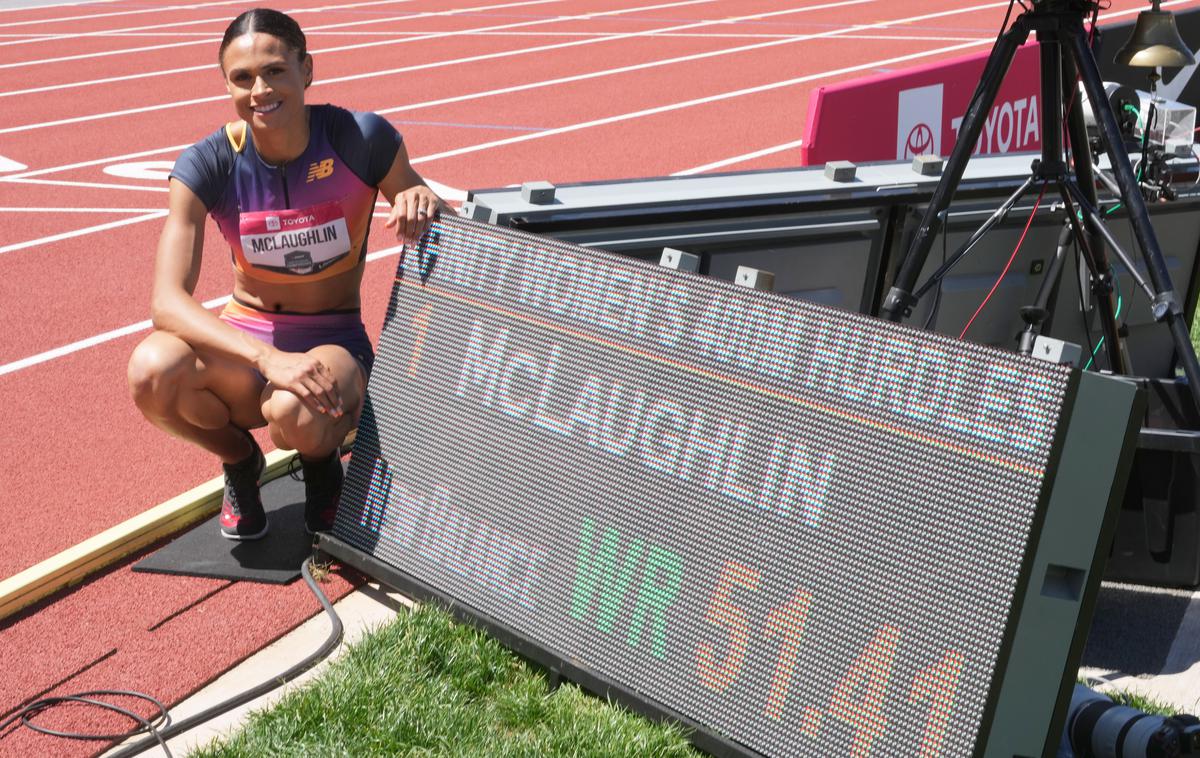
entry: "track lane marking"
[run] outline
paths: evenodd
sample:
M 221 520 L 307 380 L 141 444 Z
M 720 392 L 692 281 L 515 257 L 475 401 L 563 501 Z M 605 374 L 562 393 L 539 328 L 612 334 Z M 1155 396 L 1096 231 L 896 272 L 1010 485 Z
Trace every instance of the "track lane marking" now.
M 0 48 L 15 45 L 78 39 L 84 37 L 96 38 L 110 36 L 115 32 L 146 31 L 211 23 L 228 24 L 230 20 L 227 16 L 171 22 L 72 34 L 58 34 L 48 35 L 39 39 L 28 39 L 0 42 Z M 370 0 L 372 1 L 310 8 L 296 8 L 288 11 L 291 15 L 357 8 L 376 5 L 396 5 L 411 2 L 415 0 Z M 344 27 L 370 23 L 379 23 L 403 20 L 415 17 L 438 15 L 450 15 L 477 11 L 481 9 L 473 7 L 445 11 L 427 12 L 394 17 L 385 17 L 342 23 L 330 26 Z M 560 2 L 564 0 L 527 0 L 513 5 L 533 5 Z
M 213 43 L 219 41 L 220 38 L 212 34 L 207 34 L 206 38 L 200 40 L 177 42 L 107 51 L 71 55 L 40 59 L 13 62 L 0 64 L 0 70 L 55 63 L 66 62 L 117 55 L 177 48 L 187 46 Z M 7 44 L 0 42 L 0 47 Z
M 788 9 L 732 18 L 707 20 L 652 30 L 618 33 L 602 37 L 524 48 L 514 51 L 505 51 L 442 61 L 418 64 L 404 67 L 342 76 L 329 82 L 342 82 L 461 64 L 531 53 L 542 52 L 604 42 L 646 37 L 660 31 L 704 27 L 752 19 L 756 19 L 877 2 L 879 0 L 838 0 L 818 5 L 795 9 Z M 756 49 L 810 39 L 806 34 L 784 40 L 777 40 L 734 48 L 723 48 L 712 51 L 607 69 L 578 76 L 585 78 L 619 73 Z M 375 111 L 381 114 L 457 101 L 453 98 Z M 509 87 L 456 97 L 482 97 L 513 92 Z M 531 83 L 531 86 L 549 86 L 563 82 L 576 81 L 575 77 L 565 77 Z
M 190 36 L 203 35 L 203 39 L 81 54 L 0 64 L 0 69 L 37 65 L 140 52 L 151 51 L 217 42 L 221 39 L 219 34 L 208 32 L 182 32 L 173 30 L 165 33 Z M 369 24 L 403 21 L 438 16 L 449 16 L 489 10 L 500 10 L 512 7 L 559 2 L 564 0 L 523 0 L 489 6 L 481 6 L 443 11 L 425 11 L 396 16 L 312 26 L 304 30 L 307 37 L 312 32 Z M 135 34 L 132 30 L 123 30 L 98 32 L 82 36 L 105 37 L 116 37 Z M 71 34 L 26 41 L 52 41 L 71 39 Z M 340 6 L 329 6 L 325 8 L 340 9 L 373 4 L 362 3 Z M 155 32 L 140 32 L 144 36 L 162 36 L 162 30 Z M 391 2 L 409 2 L 413 0 L 387 0 Z M 305 13 L 323 9 L 306 9 Z M 0 48 L 10 44 L 0 42 Z M 203 21 L 220 21 L 224 18 Z M 345 49 L 357 49 L 354 45 Z M 355 32 L 347 31 L 341 33 L 350 34 Z
M 563 83 L 717 56 L 818 39 L 824 39 L 866 30 L 887 27 L 1006 6 L 1005 2 L 992 2 L 972 6 L 867 24 L 858 24 L 824 32 L 809 34 L 786 40 L 776 40 L 669 59 L 598 71 L 580 75 L 536 82 L 457 96 L 387 109 L 376 109 L 376 113 L 385 114 L 515 92 Z M 86 122 L 227 99 L 227 95 L 214 96 L 76 117 L 0 129 L 0 134 L 14 133 L 70 124 Z M 447 62 L 439 62 L 344 76 L 316 82 L 311 86 L 325 85 L 376 77 L 447 65 L 463 60 L 471 62 L 490 57 L 501 57 L 501 53 Z M 876 0 L 844 0 L 800 9 L 791 9 L 728 19 L 712 20 L 685 25 L 685 28 L 733 22 L 870 2 Z M 560 44 L 546 47 L 556 48 L 607 41 L 592 39 Z M 644 31 L 624 34 L 621 39 L 645 36 Z M 983 44 L 982 40 L 965 44 Z
M 608 35 L 612 32 L 554 31 L 491 31 L 472 32 L 466 36 L 497 37 L 599 37 Z M 676 38 L 705 38 L 764 39 L 793 37 L 800 33 L 734 32 L 710 32 L 706 33 L 663 33 L 650 36 Z M 353 30 L 354 31 L 305 32 L 307 38 L 348 36 L 359 37 L 404 37 L 441 33 L 437 30 L 411 30 L 392 32 Z M 986 36 L 964 34 L 957 35 L 862 35 L 856 38 L 872 40 L 914 40 L 937 39 L 947 41 L 965 41 L 973 39 L 995 38 Z M 205 42 L 215 42 L 219 39 L 208 32 L 182 32 L 171 34 L 160 33 L 145 33 L 110 34 L 109 37 L 145 37 L 186 36 L 203 37 Z M 0 38 L 42 36 L 33 34 L 0 33 Z M 200 44 L 192 42 L 155 46 L 155 50 L 178 46 L 182 44 Z M 313 54 L 328 52 L 333 49 L 311 50 Z M 46 59 L 53 62 L 60 59 Z
M 376 71 L 318 80 L 310 86 L 326 86 L 343 82 L 458 64 L 499 57 L 531 53 L 606 40 L 586 40 L 502 52 Z M 0 129 L 0 134 L 22 132 L 44 128 L 111 118 L 178 107 L 227 100 L 229 95 L 216 95 L 206 97 L 87 115 Z M 484 31 L 559 22 L 565 20 L 587 20 L 595 17 L 619 15 L 663 8 L 714 2 L 716 0 L 679 0 L 675 2 L 566 17 L 558 17 L 479 28 Z M 397 40 L 386 40 L 326 49 L 323 53 L 372 47 L 388 44 L 397 44 L 468 35 L 479 30 L 459 30 Z M 546 2 L 558 2 L 562 0 L 527 0 L 495 7 L 506 7 Z M 843 0 L 842 4 L 873 2 L 877 0 Z M 444 11 L 419 15 L 450 15 L 456 11 Z M 136 77 L 113 77 L 103 81 L 120 81 Z M 181 70 L 202 70 L 212 66 L 205 65 Z M 13 94 L 22 94 L 30 91 L 18 91 Z M 613 39 L 620 39 L 625 35 L 617 35 Z M 39 88 L 35 91 L 44 91 L 48 88 Z
M 601 118 L 538 132 L 458 148 L 413 159 L 410 163 L 417 165 L 509 145 L 556 136 L 581 130 L 674 111 L 810 82 L 824 77 L 840 75 L 917 59 L 940 53 L 958 51 L 978 44 L 973 42 L 960 44 L 834 70 L 717 94 L 689 100 Z
M 456 155 L 484 150 L 533 138 L 539 138 L 656 113 L 669 111 L 743 95 L 775 89 L 786 86 L 794 86 L 796 79 L 749 88 L 684 102 L 592 121 L 561 128 L 469 147 L 447 152 Z M 123 328 L 38 354 L 22 360 L 0 366 L 0 375 L 43 362 L 128 334 L 135 325 Z M 853 71 L 938 53 L 939 50 L 914 53 L 906 56 L 866 63 L 844 69 L 801 77 L 802 81 Z M 412 160 L 414 165 L 448 157 L 446 152 Z M 386 253 L 393 254 L 400 251 L 401 245 L 368 256 L 369 262 L 372 255 L 381 256 Z M 966 45 L 955 45 L 949 49 L 955 49 L 976 43 L 966 43 Z M 149 220 L 149 215 L 137 218 L 138 221 Z M 136 223 L 127 219 L 125 223 Z M 93 164 L 107 161 L 94 161 Z
M 0 182 L 10 181 L 14 182 L 31 177 L 113 162 L 183 150 L 187 148 L 189 144 L 153 149 L 115 156 L 38 169 L 7 176 L 0 176 Z M 967 47 L 973 44 L 983 44 L 987 40 L 974 43 L 966 43 L 948 48 L 944 47 L 916 53 L 908 57 L 918 57 L 939 54 L 949 49 L 956 49 L 960 47 Z M 873 62 L 850 69 L 844 69 L 834 72 L 825 72 L 813 75 L 809 78 L 824 76 L 881 65 L 881 62 Z M 521 135 L 524 137 L 551 136 L 545 132 L 538 132 L 531 135 Z M 618 120 L 635 117 L 634 113 L 615 117 L 609 117 Z M 480 146 L 471 146 L 462 150 L 474 151 L 481 149 Z M 986 8 L 1003 5 L 1003 2 L 981 6 Z M 1168 0 L 1167 4 L 1185 2 L 1188 0 Z M 512 91 L 512 87 L 493 92 L 504 93 Z M 391 111 L 403 110 L 412 106 L 402 106 Z M 427 156 L 417 160 L 430 160 L 434 158 Z M 434 101 L 436 105 L 445 101 Z M 597 125 L 593 122 L 587 122 L 591 125 Z M 847 33 L 852 30 L 848 26 Z M 745 95 L 746 91 L 738 91 Z M 883 22 L 889 24 L 898 22 Z M 444 153 L 438 156 L 445 157 Z
M 48 7 L 76 7 L 97 4 L 103 4 L 121 2 L 126 0 L 89 0 L 85 2 L 68 2 L 56 3 L 52 6 L 41 5 L 25 6 L 0 7 L 0 14 L 7 13 L 36 10 Z
M 147 319 L 38 353 L 0 366 L 0 376 L 8 374 L 117 339 L 151 329 L 153 325 L 152 321 Z M 403 245 L 396 245 L 367 255 L 366 262 L 370 263 L 399 254 L 403 249 Z M 225 295 L 201 303 L 204 308 L 210 310 L 223 306 L 231 300 L 231 296 Z
M 359 78 L 392 74 L 507 56 L 526 54 L 610 39 L 620 39 L 636 33 L 625 33 L 587 42 L 579 41 L 534 47 L 428 63 L 316 81 L 314 84 L 327 85 Z M 431 32 L 424 35 L 355 44 L 309 51 L 314 55 L 357 50 L 384 45 L 400 44 L 459 36 L 469 36 L 480 33 L 522 26 L 551 23 L 545 19 L 461 31 Z M 0 98 L 5 97 L 147 78 L 212 69 L 214 64 L 209 63 L 200 65 L 118 76 L 19 90 L 0 92 Z M 613 16 L 642 11 L 715 2 L 715 0 L 677 0 L 676 2 L 569 17 L 564 20 L 589 19 L 596 16 Z M 872 0 L 846 0 L 846 4 L 876 1 Z M 213 96 L 210 100 L 221 100 L 228 96 Z M 564 19 L 555 17 L 556 22 Z M 508 7 L 515 4 L 494 7 Z
M 597 78 L 726 55 L 765 49 L 782 45 L 840 36 L 860 29 L 857 25 L 832 31 L 797 36 L 787 39 L 770 41 L 656 60 L 569 76 L 510 86 L 502 88 L 455 96 L 377 110 L 379 114 L 389 114 L 429 107 L 433 107 L 486 97 L 511 94 L 528 90 Z M 856 4 L 865 0 L 852 0 L 847 3 L 831 3 L 821 6 L 811 6 L 810 9 L 824 9 L 845 4 Z M 982 8 L 994 7 L 1004 3 L 990 3 L 953 12 L 968 12 Z M 794 13 L 795 9 L 754 15 L 754 18 Z M 907 18 L 896 21 L 880 22 L 887 25 L 908 21 Z M 645 33 L 630 33 L 630 36 L 641 36 Z M 741 17 L 735 20 L 743 20 L 750 17 Z M 704 23 L 725 23 L 724 21 Z
M 326 30 L 372 24 L 438 17 L 446 17 L 487 10 L 498 10 L 524 6 L 560 2 L 565 0 L 521 0 L 500 4 L 442 11 L 425 11 L 396 16 L 369 19 L 314 26 L 311 30 Z M 50 58 L 0 64 L 0 69 L 28 66 L 98 57 L 214 43 L 222 39 L 218 34 L 204 32 L 205 38 L 197 40 L 121 49 Z M 72 39 L 69 34 L 60 37 L 0 42 L 0 47 L 27 42 L 52 41 Z M 343 49 L 357 49 L 362 46 L 387 44 L 381 41 L 347 46 Z M 87 36 L 101 37 L 118 36 L 110 32 L 97 32 Z M 336 8 L 355 7 L 349 6 L 330 6 Z M 225 19 L 210 19 L 203 22 L 216 21 Z M 407 3 L 413 0 L 394 0 Z M 307 13 L 317 9 L 307 9 Z M 694 0 L 706 2 L 713 0 Z M 544 20 L 537 23 L 549 23 Z M 448 36 L 456 32 L 447 32 Z M 498 29 L 507 28 L 499 25 Z
M 58 214 L 69 213 L 107 213 L 146 214 L 161 211 L 161 208 L 114 208 L 84 207 L 8 207 L 0 206 L 0 213 L 54 213 Z
M 724 159 L 672 173 L 671 176 L 688 176 L 698 174 L 761 157 L 801 147 L 805 140 L 800 139 Z
M 166 5 L 157 7 L 73 16 L 41 18 L 23 21 L 7 22 L 0 22 L 0 28 L 7 28 L 40 24 L 50 24 L 106 18 L 121 16 L 188 10 L 197 10 L 211 7 L 243 4 L 243 0 L 222 0 L 212 2 L 183 5 Z M 39 6 L 43 8 L 57 8 L 53 6 Z M 33 10 L 32 6 L 26 10 Z
M 831 37 L 848 37 L 855 33 L 1006 6 L 1002 1 L 938 12 L 792 37 L 657 61 L 505 88 L 375 111 L 383 114 L 462 101 L 585 79 L 769 47 Z M 656 33 L 749 20 L 870 2 L 876 0 L 845 0 L 839 2 L 717 20 L 710 20 L 685 25 L 533 47 L 342 76 L 315 82 L 313 86 L 326 85 L 526 54 L 601 42 L 650 36 Z M 227 96 L 216 95 L 207 97 L 25 125 L 0 129 L 0 134 L 11 133 L 124 116 L 164 109 L 224 100 Z M 465 30 L 438 34 L 328 49 L 322 52 L 368 47 L 379 44 L 396 44 L 438 37 L 467 35 L 481 30 Z M 567 20 L 620 14 L 656 8 L 712 1 L 706 0 L 686 0 L 684 2 L 569 17 Z M 134 77 L 122 77 L 0 94 L 4 96 L 120 80 Z M 209 66 L 199 66 L 153 73 L 145 76 L 203 69 Z M 489 30 L 549 22 L 540 20 L 483 29 Z M 1134 12 L 1136 8 L 1103 15 L 1105 20 Z M 982 45 L 992 40 L 988 38 L 969 38 L 966 44 Z M 914 41 L 943 41 L 939 38 L 915 37 Z M 1185 3 L 1193 0 L 1168 0 L 1164 5 Z M 554 2 L 559 0 L 534 0 L 534 2 Z
M 903 61 L 962 48 L 981 43 L 972 42 L 903 56 L 779 82 L 723 93 L 716 95 L 590 121 L 502 140 L 497 140 L 422 157 L 415 159 L 413 163 L 418 164 L 506 145 L 555 135 L 592 127 L 717 101 L 794 85 L 823 76 L 831 76 Z M 20 243 L 0 248 L 1 253 L 102 230 L 99 228 L 90 228 L 43 239 Z M 166 215 L 163 211 L 156 214 L 148 214 L 116 223 L 123 225 Z
M 169 191 L 169 186 L 122 185 L 123 184 L 65 180 L 39 179 L 35 178 L 13 178 L 8 181 L 18 184 L 24 184 L 96 189 L 123 190 L 164 193 Z
M 141 222 L 165 217 L 168 212 L 165 208 L 141 215 L 56 234 L 32 240 L 0 246 L 0 254 L 1 254 L 86 235 Z
M 104 164 L 125 161 L 130 159 L 150 156 L 173 152 L 179 152 L 191 146 L 192 142 L 184 144 L 146 150 L 136 152 L 90 160 L 31 170 L 12 175 L 0 176 L 0 181 L 17 181 L 30 177 Z
M 533 133 L 467 146 L 420 157 L 411 161 L 414 165 L 504 146 L 663 113 L 810 82 L 821 78 L 837 76 L 980 46 L 992 42 L 992 37 L 913 53 L 905 55 L 842 68 L 689 100 L 616 115 Z M 469 95 L 376 111 L 382 114 L 395 113 L 415 108 L 459 102 Z M 1007 3 L 1002 2 L 973 6 L 914 18 L 921 20 L 931 17 L 960 13 L 995 7 L 1006 7 Z M 519 85 L 479 95 L 506 94 L 546 86 L 540 82 L 526 85 Z M 606 74 L 604 71 L 553 81 L 576 81 Z M 811 36 L 817 39 L 838 36 L 834 31 Z M 864 28 L 893 25 L 899 21 L 891 21 L 868 25 Z M 1109 16 L 1127 15 L 1138 9 L 1113 13 Z M 751 48 L 771 46 L 776 43 L 762 43 Z M 712 57 L 713 54 L 701 54 L 695 57 Z M 639 64 L 640 68 L 653 64 Z M 1177 3 L 1191 0 L 1176 0 Z
M 50 167 L 41 168 L 12 175 L 0 176 L 0 182 L 10 181 L 15 182 L 31 177 L 129 159 L 180 151 L 189 147 L 191 143 L 180 145 L 152 149 L 131 153 Z M 966 43 L 948 48 L 939 48 L 914 54 L 909 57 L 918 57 L 938 54 L 948 49 L 984 44 L 989 40 L 981 40 L 974 43 Z M 1103 14 L 1103 20 L 1133 13 L 1136 9 Z M 1193 0 L 1166 0 L 1162 6 L 1177 5 Z M 881 65 L 884 63 L 879 61 L 854 67 L 860 69 Z M 854 69 L 842 69 L 837 72 L 827 72 L 814 76 L 833 75 L 839 72 L 844 73 Z M 478 150 L 478 145 L 465 149 Z

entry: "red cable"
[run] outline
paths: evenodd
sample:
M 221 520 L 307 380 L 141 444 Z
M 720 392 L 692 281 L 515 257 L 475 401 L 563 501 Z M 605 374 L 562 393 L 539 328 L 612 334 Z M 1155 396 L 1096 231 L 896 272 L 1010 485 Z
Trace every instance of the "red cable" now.
M 1046 185 L 1044 183 L 1023 231 L 1013 251 L 1004 268 L 989 292 L 959 335 L 959 340 L 964 337 L 976 318 L 986 305 L 1009 270 L 1017 255 L 1030 228 L 1046 189 Z

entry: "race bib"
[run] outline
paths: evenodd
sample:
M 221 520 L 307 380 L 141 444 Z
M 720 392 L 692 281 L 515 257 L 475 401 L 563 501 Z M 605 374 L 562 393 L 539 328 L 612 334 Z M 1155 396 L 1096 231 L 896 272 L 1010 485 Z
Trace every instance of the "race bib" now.
M 319 272 L 347 256 L 352 248 L 345 216 L 339 202 L 333 201 L 301 209 L 240 213 L 239 230 L 244 259 L 252 267 L 280 273 L 302 276 Z

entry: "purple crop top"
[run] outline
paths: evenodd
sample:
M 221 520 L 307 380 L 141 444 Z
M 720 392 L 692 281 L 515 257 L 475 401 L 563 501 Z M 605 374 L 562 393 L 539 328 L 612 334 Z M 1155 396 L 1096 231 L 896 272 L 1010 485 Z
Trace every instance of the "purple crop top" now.
M 250 129 L 239 122 L 225 126 L 183 152 L 170 174 L 191 189 L 203 202 L 231 247 L 235 268 L 254 278 L 273 283 L 320 280 L 358 267 L 365 257 L 368 226 L 374 210 L 378 184 L 387 176 L 403 138 L 389 122 L 376 114 L 353 112 L 330 105 L 309 106 L 310 143 L 298 158 L 279 167 L 267 163 L 256 153 Z

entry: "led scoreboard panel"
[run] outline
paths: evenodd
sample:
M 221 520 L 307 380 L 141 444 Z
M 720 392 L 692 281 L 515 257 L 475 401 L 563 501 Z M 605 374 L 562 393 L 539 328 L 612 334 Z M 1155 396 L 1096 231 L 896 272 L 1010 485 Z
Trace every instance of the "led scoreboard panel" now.
M 574 245 L 447 217 L 400 264 L 334 531 L 325 548 L 450 602 L 528 655 L 651 711 L 670 715 L 699 730 L 704 748 L 776 755 L 989 755 L 1000 731 L 1031 733 L 1038 754 L 1061 710 L 1083 640 L 1077 628 L 1098 581 L 1096 545 L 1111 512 L 1109 490 L 1127 467 L 1134 390 L 1093 390 L 1093 382 L 1126 385 L 979 346 Z M 1075 467 L 1085 497 L 1056 495 L 1055 471 L 1064 464 L 1069 412 L 1086 396 L 1104 400 L 1080 428 L 1093 456 Z M 1056 528 L 1085 547 L 1078 556 L 1047 563 L 1034 550 Z M 1078 509 L 1066 523 L 1046 515 L 1056 497 Z M 1016 623 L 1023 609 L 1030 618 L 1067 619 L 1042 631 Z

